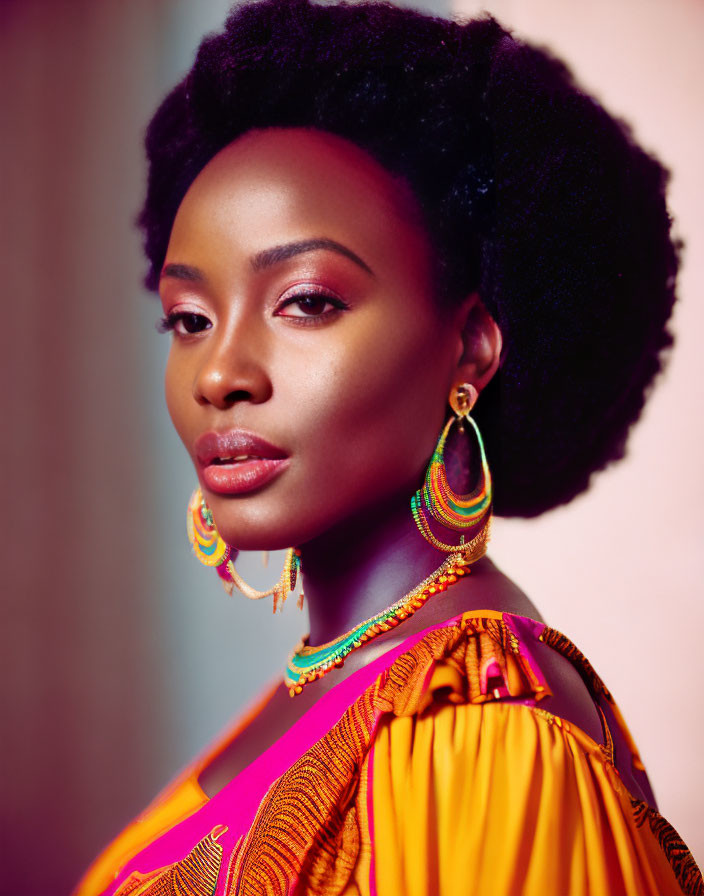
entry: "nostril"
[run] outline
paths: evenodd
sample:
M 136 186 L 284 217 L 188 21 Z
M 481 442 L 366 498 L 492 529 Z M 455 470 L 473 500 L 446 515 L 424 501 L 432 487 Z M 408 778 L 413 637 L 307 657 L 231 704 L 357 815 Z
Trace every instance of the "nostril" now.
M 252 395 L 249 391 L 245 390 L 236 390 L 227 394 L 224 400 L 230 403 L 234 403 L 238 401 L 247 400 L 251 400 Z

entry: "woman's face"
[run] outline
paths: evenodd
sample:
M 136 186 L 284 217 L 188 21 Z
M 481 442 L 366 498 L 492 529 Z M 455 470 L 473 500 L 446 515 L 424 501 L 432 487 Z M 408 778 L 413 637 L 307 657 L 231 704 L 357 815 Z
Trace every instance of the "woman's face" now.
M 419 487 L 446 415 L 447 399 L 463 348 L 456 321 L 442 319 L 433 300 L 430 248 L 411 192 L 357 145 L 325 132 L 293 127 L 247 132 L 215 156 L 191 185 L 175 217 L 160 284 L 163 308 L 174 327 L 166 374 L 166 398 L 171 418 L 194 463 L 202 490 L 223 539 L 242 550 L 277 549 L 302 544 L 393 495 L 410 494 Z M 255 434 L 277 447 L 285 461 L 230 461 L 240 443 L 208 444 L 206 433 L 226 434 L 236 428 Z M 241 481 L 264 471 L 266 480 L 243 488 Z M 214 450 L 222 460 L 207 464 Z M 237 454 L 257 454 L 256 446 Z

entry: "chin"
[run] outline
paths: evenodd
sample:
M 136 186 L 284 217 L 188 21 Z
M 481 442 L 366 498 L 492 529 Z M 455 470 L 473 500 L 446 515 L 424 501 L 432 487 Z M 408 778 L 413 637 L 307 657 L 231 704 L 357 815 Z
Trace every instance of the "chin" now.
M 293 546 L 292 542 L 274 537 L 266 533 L 260 534 L 247 533 L 246 535 L 242 535 L 241 531 L 233 532 L 229 537 L 222 533 L 221 534 L 226 543 L 240 551 L 272 551 L 285 550 Z
M 225 542 L 235 548 L 242 551 L 270 551 L 283 550 L 297 545 L 297 541 L 293 540 L 296 534 L 290 525 L 290 520 L 281 518 L 280 511 L 269 525 L 260 518 L 256 521 L 247 522 L 243 514 L 232 514 L 228 520 L 227 508 L 224 512 L 218 512 L 220 508 L 213 502 L 212 510 L 216 526 L 220 535 Z

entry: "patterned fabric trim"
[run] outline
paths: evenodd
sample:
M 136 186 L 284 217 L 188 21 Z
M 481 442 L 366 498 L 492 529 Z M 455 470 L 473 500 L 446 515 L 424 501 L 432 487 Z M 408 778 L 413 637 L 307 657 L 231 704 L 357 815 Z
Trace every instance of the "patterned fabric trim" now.
M 312 892 L 336 893 L 340 891 L 349 879 L 355 864 L 359 848 L 359 834 L 354 803 L 360 768 L 370 741 L 375 722 L 374 704 L 379 685 L 376 684 L 349 707 L 338 724 L 272 784 L 260 805 L 252 825 L 230 866 L 226 893 L 247 896 L 251 894 L 283 895 L 294 891 L 293 883 L 301 876 Z
M 704 896 L 704 880 L 697 864 L 688 848 L 678 833 L 670 823 L 644 801 L 631 799 L 635 822 L 639 828 L 647 821 L 654 836 L 658 842 L 675 874 L 678 882 L 684 894 L 688 896 Z
M 223 848 L 217 841 L 228 829 L 222 825 L 217 825 L 206 837 L 202 839 L 184 859 L 172 865 L 144 874 L 137 872 L 132 873 L 117 891 L 115 896 L 214 896 L 223 856 Z
M 281 896 L 285 894 L 342 893 L 357 862 L 361 840 L 356 806 L 361 769 L 382 714 L 409 715 L 423 711 L 435 698 L 427 692 L 428 677 L 439 660 L 458 670 L 467 690 L 461 701 L 479 703 L 507 696 L 530 697 L 545 689 L 521 650 L 514 632 L 500 619 L 464 617 L 455 625 L 429 632 L 425 638 L 401 656 L 349 707 L 338 724 L 273 783 L 260 805 L 255 820 L 230 865 L 226 889 L 227 896 Z
M 609 702 L 613 702 L 612 695 L 583 653 L 574 645 L 570 639 L 555 629 L 546 625 L 538 638 L 572 662 L 579 672 L 585 683 L 593 694 L 602 694 Z
M 595 704 L 600 716 L 605 745 L 610 760 L 614 763 L 614 747 L 611 729 L 604 710 L 599 701 L 603 698 L 612 716 L 626 743 L 631 756 L 631 763 L 634 769 L 644 773 L 645 769 L 636 744 L 618 706 L 611 693 L 582 652 L 563 634 L 555 629 L 545 626 L 539 636 L 540 640 L 570 661 L 579 674 L 595 700 Z
M 539 637 L 541 641 L 570 661 L 577 671 L 592 695 L 597 699 L 602 696 L 612 707 L 614 703 L 612 695 L 583 653 L 574 645 L 570 639 L 554 628 L 545 626 Z M 605 714 L 599 702 L 594 702 L 599 714 L 605 744 L 601 746 L 606 756 L 613 765 L 614 762 L 614 750 L 613 737 Z M 635 753 L 635 744 L 631 744 L 633 751 Z

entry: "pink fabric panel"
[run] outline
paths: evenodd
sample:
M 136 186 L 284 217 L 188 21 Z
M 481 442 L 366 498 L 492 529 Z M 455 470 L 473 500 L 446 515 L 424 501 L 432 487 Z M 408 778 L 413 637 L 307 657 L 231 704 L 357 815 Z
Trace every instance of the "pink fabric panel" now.
M 192 815 L 182 821 L 146 847 L 131 860 L 108 889 L 104 890 L 104 896 L 111 896 L 133 870 L 145 872 L 175 863 L 185 857 L 199 840 L 208 835 L 216 825 L 227 825 L 228 831 L 218 839 L 227 857 L 240 836 L 247 832 L 262 799 L 273 781 L 280 776 L 306 751 L 325 735 L 339 720 L 348 708 L 397 657 L 411 648 L 431 631 L 453 625 L 464 615 L 460 614 L 416 633 L 348 677 L 322 696 L 287 732 L 251 763 L 212 799 Z M 221 873 L 215 896 L 221 896 L 225 874 Z

